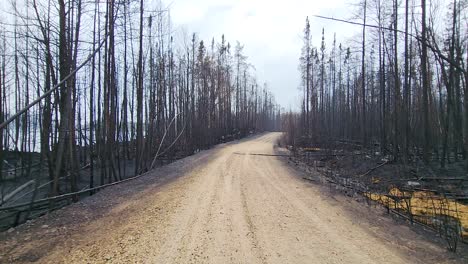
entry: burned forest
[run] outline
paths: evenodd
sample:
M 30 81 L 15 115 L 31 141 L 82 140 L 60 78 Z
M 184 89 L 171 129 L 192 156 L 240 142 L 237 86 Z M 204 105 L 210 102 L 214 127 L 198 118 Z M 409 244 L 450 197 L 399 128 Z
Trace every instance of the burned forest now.
M 312 24 L 307 16 L 303 30 L 303 43 L 299 65 L 301 77 L 301 112 L 284 114 L 282 123 L 286 133 L 284 140 L 306 164 L 313 166 L 333 181 L 382 204 L 398 213 L 406 214 L 412 221 L 416 219 L 431 226 L 435 226 L 448 237 L 449 247 L 455 250 L 460 236 L 468 240 L 468 78 L 467 70 L 468 53 L 467 1 L 395 1 L 363 0 L 353 6 L 358 18 L 350 20 L 323 16 L 315 16 L 309 18 L 344 24 L 350 24 L 361 29 L 361 34 L 345 42 L 340 42 L 338 35 L 323 28 L 321 36 L 313 36 L 318 45 L 314 46 L 311 33 Z
M 243 52 L 243 45 L 238 42 L 230 43 L 223 35 L 201 41 L 196 34 L 184 34 L 176 44 L 170 17 L 170 8 L 145 1 L 75 1 L 26 0 L 9 2 L 0 26 L 0 180 L 1 228 L 17 225 L 49 209 L 54 208 L 94 193 L 102 187 L 140 175 L 161 165 L 218 144 L 247 136 L 265 130 L 278 130 L 280 110 L 266 84 L 259 84 L 252 66 Z
M 313 263 L 468 264 L 468 0 L 336 0 L 330 1 L 288 0 L 4 0 L 0 6 L 0 263 L 277 263 Z

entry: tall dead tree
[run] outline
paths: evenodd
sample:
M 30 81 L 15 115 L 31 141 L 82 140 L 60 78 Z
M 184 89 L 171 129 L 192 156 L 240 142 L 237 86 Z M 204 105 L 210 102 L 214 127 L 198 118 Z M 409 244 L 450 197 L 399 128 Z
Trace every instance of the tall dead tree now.
M 427 45 L 428 41 L 427 37 L 426 14 L 426 0 L 421 0 L 421 19 L 422 23 L 421 30 L 421 47 L 422 45 L 421 54 L 421 64 L 422 86 L 423 100 L 422 104 L 423 118 L 423 160 L 427 163 L 429 162 L 430 154 L 430 135 L 429 112 L 429 80 L 427 62 L 428 58 Z

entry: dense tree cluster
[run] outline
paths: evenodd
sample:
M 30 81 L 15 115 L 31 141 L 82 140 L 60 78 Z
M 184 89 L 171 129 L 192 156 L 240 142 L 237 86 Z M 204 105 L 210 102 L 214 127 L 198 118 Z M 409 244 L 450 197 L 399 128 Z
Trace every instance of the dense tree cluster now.
M 0 124 L 9 119 L 8 125 L 0 127 L 0 181 L 2 198 L 20 184 L 32 179 L 36 180 L 37 187 L 48 189 L 47 193 L 52 196 L 117 181 L 152 169 L 158 156 L 185 156 L 219 143 L 260 131 L 278 129 L 279 107 L 265 85 L 258 85 L 253 68 L 248 62 L 240 42 L 233 46 L 223 37 L 206 42 L 198 39 L 196 34 L 175 38 L 180 32 L 172 27 L 168 10 L 149 1 L 124 0 L 112 1 L 53 0 L 7 1 L 11 6 L 4 5 L 5 11 L 0 22 Z
M 322 32 L 320 47 L 313 47 L 311 40 L 311 26 L 308 17 L 304 29 L 302 54 L 299 67 L 302 78 L 301 88 L 303 93 L 300 114 L 286 116 L 285 124 L 297 144 L 308 145 L 346 139 L 368 146 L 379 146 L 383 154 L 392 154 L 395 160 L 413 160 L 420 157 L 426 164 L 437 162 L 442 168 L 449 162 L 467 159 L 468 143 L 468 76 L 467 69 L 468 59 L 466 1 L 453 0 L 446 6 L 438 6 L 434 3 L 407 1 L 362 0 L 359 4 L 359 19 L 351 21 L 328 18 L 343 23 L 351 23 L 363 29 L 358 45 L 345 46 L 333 39 L 331 46 L 327 47 L 325 28 Z

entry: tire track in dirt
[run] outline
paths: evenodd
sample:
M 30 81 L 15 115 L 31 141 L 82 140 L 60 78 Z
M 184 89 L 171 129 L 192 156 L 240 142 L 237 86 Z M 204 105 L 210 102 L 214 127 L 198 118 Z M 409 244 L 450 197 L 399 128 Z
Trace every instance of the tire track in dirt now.
M 216 177 L 208 177 L 215 171 L 219 170 L 219 166 L 223 166 L 226 157 L 222 156 L 211 162 L 204 168 L 193 175 L 193 183 L 195 190 L 187 194 L 188 199 L 185 203 L 184 207 L 190 210 L 187 212 L 183 212 L 176 221 L 175 230 L 171 231 L 175 237 L 165 245 L 161 258 L 157 258 L 163 263 L 169 260 L 173 263 L 202 263 L 204 259 L 203 253 L 204 244 L 206 240 L 206 231 L 211 219 L 212 211 L 212 205 L 217 198 L 217 191 L 220 185 L 220 180 Z M 189 218 L 185 223 L 184 218 Z M 202 245 L 196 244 L 201 241 Z
M 248 227 L 249 233 L 248 232 L 247 236 L 249 239 L 256 257 L 262 262 L 260 263 L 267 263 L 266 258 L 262 249 L 259 243 L 256 233 L 256 228 L 253 223 L 251 214 L 249 210 L 245 193 L 245 187 L 242 183 L 241 186 L 241 199 L 243 211 L 243 215 Z M 242 166 L 245 168 L 250 168 L 248 165 L 248 160 L 249 156 L 248 155 L 244 155 L 242 161 Z

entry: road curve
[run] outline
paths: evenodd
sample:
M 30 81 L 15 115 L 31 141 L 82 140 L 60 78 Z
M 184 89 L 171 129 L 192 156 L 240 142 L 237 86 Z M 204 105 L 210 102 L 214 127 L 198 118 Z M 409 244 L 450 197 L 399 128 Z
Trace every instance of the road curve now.
M 316 263 L 433 263 L 440 262 L 445 250 L 436 245 L 419 238 L 411 230 L 380 218 L 383 224 L 369 223 L 368 218 L 358 216 L 364 209 L 351 202 L 325 194 L 323 188 L 303 180 L 294 169 L 288 167 L 284 157 L 248 155 L 254 153 L 273 154 L 275 142 L 280 133 L 269 133 L 230 143 L 224 144 L 171 164 L 133 182 L 110 188 L 80 202 L 31 222 L 10 233 L 0 234 L 0 262 L 83 263 Z M 432 254 L 417 254 L 426 251 Z M 385 234 L 386 230 L 394 234 Z

